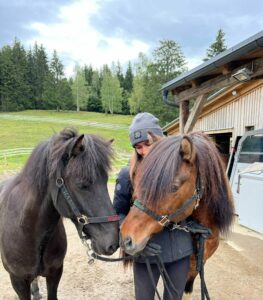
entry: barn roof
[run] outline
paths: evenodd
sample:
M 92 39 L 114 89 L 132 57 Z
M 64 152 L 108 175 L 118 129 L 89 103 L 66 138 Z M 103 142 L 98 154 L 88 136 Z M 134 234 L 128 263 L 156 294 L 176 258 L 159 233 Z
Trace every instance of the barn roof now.
M 172 90 L 183 91 L 189 88 L 191 81 L 196 80 L 200 82 L 205 81 L 208 79 L 216 77 L 221 74 L 222 74 L 222 70 L 226 65 L 230 66 L 231 64 L 231 69 L 236 68 L 243 64 L 252 60 L 263 56 L 263 30 L 247 39 L 231 48 L 230 48 L 209 60 L 205 62 L 193 69 L 184 73 L 170 81 L 164 84 L 161 89 L 164 93 Z

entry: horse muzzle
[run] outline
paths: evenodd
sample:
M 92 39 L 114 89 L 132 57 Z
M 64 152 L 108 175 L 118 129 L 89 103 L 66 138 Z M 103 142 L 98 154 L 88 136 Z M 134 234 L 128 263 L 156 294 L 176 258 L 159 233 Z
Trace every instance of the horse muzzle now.
M 123 239 L 122 238 L 120 235 L 120 245 L 121 247 L 127 254 L 132 255 L 132 256 L 137 254 L 142 251 L 145 247 L 148 241 L 148 239 L 144 239 L 142 242 L 138 243 L 135 242 L 132 238 L 133 237 L 128 236 Z

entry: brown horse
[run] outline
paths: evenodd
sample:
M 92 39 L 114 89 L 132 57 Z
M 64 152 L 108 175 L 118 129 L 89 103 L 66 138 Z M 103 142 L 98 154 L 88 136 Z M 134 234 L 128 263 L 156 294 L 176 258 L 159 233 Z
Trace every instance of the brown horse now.
M 137 207 L 142 206 L 159 216 L 168 216 L 170 215 L 177 216 L 171 220 L 176 223 L 190 216 L 191 216 L 201 224 L 211 229 L 213 234 L 205 241 L 204 258 L 204 262 L 213 254 L 218 247 L 219 243 L 219 234 L 228 232 L 234 217 L 234 208 L 231 190 L 225 172 L 218 150 L 212 141 L 204 133 L 191 133 L 187 135 L 169 137 L 155 143 L 151 151 L 137 167 L 134 178 L 134 183 L 135 189 L 134 194 L 141 204 L 133 206 L 121 227 L 121 244 L 125 252 L 129 254 L 134 255 L 143 249 L 152 235 L 161 231 L 165 222 L 166 218 L 162 218 L 160 222 L 156 221 L 152 216 Z M 191 293 L 193 289 L 193 285 L 196 275 L 197 277 L 195 255 L 191 256 L 191 264 L 185 289 L 185 293 Z M 200 190 L 198 196 L 196 190 Z M 135 174 L 132 170 L 130 174 Z
M 111 143 L 93 135 L 78 135 L 76 131 L 71 129 L 66 129 L 37 146 L 33 151 L 21 173 L 10 179 L 0 186 L 0 249 L 2 261 L 5 268 L 9 273 L 12 285 L 21 300 L 30 300 L 30 285 L 32 281 L 35 289 L 35 278 L 40 275 L 46 277 L 48 296 L 48 300 L 57 300 L 57 289 L 63 270 L 63 262 L 66 252 L 67 242 L 62 217 L 70 218 L 75 225 L 81 238 L 91 238 L 93 249 L 98 253 L 110 255 L 118 248 L 118 222 L 108 222 L 114 220 L 114 210 L 110 200 L 107 188 L 108 172 L 112 155 Z

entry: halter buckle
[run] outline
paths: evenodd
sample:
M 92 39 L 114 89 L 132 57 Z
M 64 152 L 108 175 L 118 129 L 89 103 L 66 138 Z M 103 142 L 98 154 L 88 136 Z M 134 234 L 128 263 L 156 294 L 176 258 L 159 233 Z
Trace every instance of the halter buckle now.
M 90 223 L 89 220 L 89 218 L 87 216 L 83 215 L 77 217 L 78 223 L 82 225 L 83 226 L 84 226 Z
M 59 189 L 60 188 L 64 185 L 64 181 L 62 177 L 58 178 L 56 180 L 56 185 Z
M 167 215 L 163 215 L 165 216 L 162 216 L 160 220 L 157 222 L 163 227 L 167 226 L 170 222 L 170 220 Z

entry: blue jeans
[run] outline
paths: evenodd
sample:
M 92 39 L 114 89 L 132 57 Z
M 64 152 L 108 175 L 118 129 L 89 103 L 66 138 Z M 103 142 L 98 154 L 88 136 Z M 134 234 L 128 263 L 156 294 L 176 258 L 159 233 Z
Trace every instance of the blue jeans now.
M 190 265 L 190 255 L 177 261 L 169 263 L 165 263 L 166 270 L 174 286 L 175 290 L 173 290 L 170 286 L 169 290 L 172 295 L 172 299 L 171 299 L 167 290 L 164 286 L 163 300 L 179 300 L 182 298 L 185 286 Z M 146 263 L 133 262 L 133 266 L 134 278 L 135 292 L 135 296 L 136 300 L 154 300 L 155 291 L 147 269 Z M 160 273 L 157 264 L 151 264 L 151 267 L 154 279 L 155 286 L 157 286 L 158 281 L 160 277 Z

